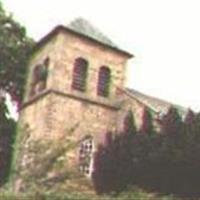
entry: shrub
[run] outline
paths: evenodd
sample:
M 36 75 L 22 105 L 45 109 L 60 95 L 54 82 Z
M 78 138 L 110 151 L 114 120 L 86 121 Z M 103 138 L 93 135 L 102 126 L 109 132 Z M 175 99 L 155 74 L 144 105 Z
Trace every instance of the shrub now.
M 154 129 L 152 116 L 150 110 L 146 107 L 144 107 L 142 118 L 142 124 L 139 132 L 142 134 L 148 134 L 153 135 L 155 133 Z
M 200 196 L 200 176 L 199 172 L 200 164 L 200 114 L 195 114 L 191 111 L 189 111 L 184 121 L 182 119 L 175 108 L 172 107 L 163 118 L 161 126 L 161 130 L 159 134 L 150 134 L 155 132 L 152 126 L 152 119 L 147 112 L 144 114 L 146 122 L 143 122 L 142 129 L 138 132 L 133 133 L 129 132 L 114 134 L 106 144 L 100 146 L 95 156 L 93 180 L 96 189 L 98 193 L 117 192 L 121 191 L 130 185 L 138 185 L 150 190 L 154 190 L 158 192 L 171 193 L 188 196 Z M 146 134 L 141 134 L 142 132 Z

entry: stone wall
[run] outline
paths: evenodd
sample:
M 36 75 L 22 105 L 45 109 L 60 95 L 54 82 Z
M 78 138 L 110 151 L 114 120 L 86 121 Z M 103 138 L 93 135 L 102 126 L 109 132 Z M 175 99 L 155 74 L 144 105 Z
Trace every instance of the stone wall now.
M 104 142 L 105 135 L 108 131 L 116 133 L 120 129 L 123 123 L 123 119 L 128 111 L 132 110 L 136 119 L 136 124 L 138 127 L 141 123 L 141 118 L 143 109 L 143 105 L 125 95 L 120 98 L 117 93 L 118 88 L 123 88 L 125 79 L 125 66 L 128 58 L 125 55 L 84 38 L 76 36 L 71 33 L 60 32 L 49 40 L 48 43 L 38 49 L 33 56 L 30 62 L 27 78 L 26 91 L 24 101 L 24 105 L 20 113 L 19 128 L 22 132 L 21 137 L 25 141 L 20 143 L 19 152 L 20 157 L 17 162 L 18 169 L 26 171 L 27 175 L 30 168 L 37 164 L 37 155 L 44 152 L 39 152 L 32 154 L 31 144 L 34 144 L 36 149 L 37 143 L 46 148 L 47 145 L 49 149 L 60 147 L 64 147 L 68 144 L 75 143 L 77 148 L 72 148 L 64 157 L 64 161 L 70 166 L 74 166 L 78 161 L 78 149 L 81 140 L 88 136 L 92 137 L 96 146 L 100 143 Z M 85 92 L 73 90 L 71 86 L 72 83 L 73 67 L 75 59 L 81 57 L 85 59 L 90 63 L 88 67 L 87 86 Z M 50 60 L 46 88 L 42 91 L 34 96 L 29 96 L 34 67 L 44 61 L 48 57 Z M 110 94 L 108 98 L 97 96 L 98 73 L 101 66 L 109 66 L 111 73 Z M 28 163 L 27 158 L 30 159 L 33 157 L 31 164 L 26 165 L 23 163 Z M 27 126 L 29 131 L 23 131 Z M 44 141 L 49 141 L 43 146 Z M 42 150 L 45 152 L 48 154 L 48 150 Z
M 125 67 L 128 57 L 112 49 L 107 48 L 86 38 L 77 36 L 70 32 L 66 33 L 61 31 L 52 38 L 43 46 L 36 51 L 30 61 L 29 70 L 27 75 L 26 94 L 25 92 L 24 105 L 25 105 L 20 114 L 20 119 L 19 126 L 23 127 L 28 124 L 31 131 L 31 138 L 35 139 L 42 138 L 59 138 L 72 129 L 76 128 L 76 131 L 73 137 L 79 140 L 85 135 L 93 135 L 95 140 L 100 140 L 102 134 L 108 131 L 116 131 L 117 115 L 119 107 L 117 105 L 116 92 L 118 87 L 123 87 L 125 76 Z M 35 66 L 43 62 L 48 57 L 50 60 L 49 69 L 46 88 L 41 92 L 32 97 L 29 96 L 31 84 L 33 77 L 33 70 Z M 75 59 L 81 56 L 89 62 L 88 71 L 86 91 L 82 92 L 72 89 L 71 85 L 72 83 L 73 67 Z M 101 66 L 109 66 L 111 73 L 110 94 L 107 98 L 99 96 L 97 94 L 98 73 Z
M 116 95 L 116 91 L 117 87 L 123 87 L 125 79 L 127 57 L 123 55 L 118 52 L 105 47 L 89 40 L 76 36 L 71 33 L 65 34 L 67 33 L 60 32 L 55 36 L 44 46 L 39 49 L 33 56 L 30 62 L 28 75 L 27 78 L 25 101 L 28 101 L 29 99 L 28 95 L 30 90 L 30 85 L 33 74 L 33 69 L 36 65 L 42 63 L 48 56 L 50 59 L 49 73 L 47 83 L 47 88 L 52 88 L 64 92 L 70 93 L 74 92 L 71 86 L 72 82 L 73 66 L 76 58 L 82 57 L 87 60 L 89 64 L 88 68 L 87 83 L 85 95 L 86 95 L 90 98 L 94 98 L 98 101 L 104 99 L 103 97 L 97 96 L 97 91 L 98 73 L 101 66 L 108 66 L 111 71 L 111 79 L 109 101 L 115 99 Z
M 28 125 L 32 133 L 31 137 L 35 138 L 59 138 L 65 136 L 70 130 L 74 130 L 73 137 L 79 140 L 85 135 L 90 135 L 96 137 L 100 139 L 102 134 L 108 131 L 114 131 L 116 130 L 118 107 L 107 104 L 101 104 L 98 102 L 93 102 L 86 99 L 80 99 L 78 96 L 74 97 L 75 96 L 70 97 L 63 93 L 57 93 L 52 91 L 45 95 L 45 96 L 35 100 L 35 102 L 28 105 L 21 111 L 20 124 L 22 126 Z
M 32 103 L 31 103 L 22 109 L 20 112 L 19 123 L 18 121 L 19 130 L 23 130 L 23 128 L 28 126 L 29 129 L 31 133 L 30 138 L 33 139 L 49 137 L 51 130 L 51 128 L 49 122 L 50 112 L 51 106 L 50 108 L 51 100 L 48 94 L 44 96 L 42 96 L 37 100 L 36 100 Z M 24 134 L 26 133 L 21 133 Z
M 30 101 L 29 100 L 30 98 L 29 93 L 30 95 L 30 90 L 31 84 L 33 77 L 33 70 L 36 65 L 43 63 L 46 58 L 49 57 L 50 59 L 49 71 L 52 72 L 54 67 L 54 63 L 56 62 L 57 58 L 56 53 L 57 49 L 56 45 L 57 41 L 57 37 L 55 37 L 51 39 L 49 43 L 44 46 L 46 47 L 41 48 L 34 52 L 29 62 L 27 73 L 26 81 L 24 98 L 24 102 Z M 52 84 L 52 73 L 49 73 L 47 83 L 47 88 L 49 88 Z
M 52 85 L 53 88 L 63 91 L 69 91 L 71 94 L 72 90 L 71 85 L 72 81 L 73 65 L 76 58 L 81 57 L 85 58 L 88 61 L 89 65 L 87 81 L 87 87 L 86 92 L 89 97 L 98 99 L 102 97 L 97 96 L 97 90 L 98 74 L 100 67 L 105 65 L 109 67 L 111 71 L 111 84 L 110 99 L 115 98 L 116 87 L 122 87 L 124 83 L 125 77 L 125 69 L 126 65 L 127 57 L 120 55 L 116 52 L 112 50 L 112 51 L 107 48 L 97 45 L 89 41 L 70 34 L 67 35 L 63 33 L 59 33 L 57 41 L 57 45 L 59 53 L 57 61 L 55 64 L 54 73 L 53 79 L 54 79 L 53 83 L 57 83 Z

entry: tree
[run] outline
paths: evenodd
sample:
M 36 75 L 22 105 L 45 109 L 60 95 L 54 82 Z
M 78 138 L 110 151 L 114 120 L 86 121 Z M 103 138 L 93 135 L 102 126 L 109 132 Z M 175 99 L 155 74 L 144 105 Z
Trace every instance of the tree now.
M 0 185 L 1 185 L 5 182 L 9 175 L 10 165 L 11 165 L 12 153 L 13 147 L 12 147 L 15 140 L 15 134 L 16 122 L 13 120 L 7 117 L 8 113 L 8 110 L 5 102 L 5 98 L 1 97 L 3 98 L 0 98 Z
M 20 104 L 22 99 L 26 71 L 26 67 L 30 51 L 32 48 L 34 43 L 31 39 L 26 36 L 26 32 L 24 27 L 22 27 L 19 23 L 15 21 L 11 15 L 7 15 L 4 10 L 0 1 L 0 90 L 6 91 L 11 95 L 12 99 L 16 101 Z
M 166 115 L 164 115 L 163 119 L 162 117 L 162 122 L 161 126 L 162 130 L 162 133 L 165 134 L 173 136 L 177 135 L 182 132 L 183 124 L 181 117 L 178 112 L 176 108 L 174 107 L 170 107 Z
M 195 124 L 194 122 L 195 126 L 195 134 L 196 140 L 200 141 L 200 112 L 198 112 L 195 117 Z
M 114 190 L 115 189 L 116 177 L 116 170 L 118 166 L 116 164 L 117 159 L 116 158 L 115 146 L 112 134 L 112 133 L 107 132 L 105 136 L 106 137 L 105 141 L 106 140 L 104 144 L 100 144 L 98 147 L 94 157 L 94 170 L 92 176 L 93 181 L 95 189 L 98 194 L 104 193 L 108 193 Z
M 121 133 L 117 133 L 113 134 L 109 132 L 105 134 L 105 141 L 103 145 L 100 144 L 94 157 L 94 169 L 92 177 L 96 192 L 100 194 L 100 193 L 119 192 L 125 188 L 131 183 L 132 173 L 132 154 L 131 150 L 134 138 L 138 134 L 134 123 L 134 119 L 132 111 L 128 111 L 124 119 L 123 127 L 123 131 Z
M 123 133 L 128 134 L 134 135 L 136 134 L 136 130 L 135 123 L 132 111 L 130 110 L 129 110 L 126 115 L 124 119 L 123 126 Z
M 176 162 L 179 158 L 177 157 L 181 157 L 182 153 L 183 153 L 182 148 L 183 148 L 185 139 L 184 124 L 180 115 L 175 107 L 170 107 L 166 115 L 164 115 L 162 119 L 161 130 L 162 135 L 166 136 L 165 137 L 163 145 L 163 147 L 166 151 L 165 158 L 167 160 L 173 160 Z
M 144 134 L 148 134 L 150 135 L 154 134 L 155 131 L 154 130 L 153 121 L 152 116 L 148 107 L 144 107 L 144 109 L 142 119 L 142 125 L 140 129 L 140 133 Z
M 190 109 L 189 109 L 184 120 L 185 123 L 189 125 L 191 125 L 195 123 L 195 113 Z
M 189 147 L 191 143 L 194 142 L 195 142 L 196 138 L 195 138 L 197 131 L 198 133 L 197 126 L 198 128 L 197 124 L 198 125 L 196 114 L 190 109 L 189 109 L 185 117 L 184 122 L 184 130 L 185 136 L 187 136 L 186 138 L 189 145 Z
M 5 98 L 5 94 L 8 93 L 11 95 L 12 100 L 16 101 L 20 105 L 22 100 L 23 90 L 25 78 L 26 71 L 26 67 L 29 55 L 34 43 L 31 39 L 26 36 L 26 32 L 24 27 L 22 27 L 19 23 L 15 21 L 11 15 L 7 15 L 3 8 L 1 1 L 0 3 L 0 184 L 4 183 L 9 175 L 9 172 L 12 156 L 13 145 L 15 140 L 16 126 L 16 122 L 8 117 L 8 110 L 6 104 Z

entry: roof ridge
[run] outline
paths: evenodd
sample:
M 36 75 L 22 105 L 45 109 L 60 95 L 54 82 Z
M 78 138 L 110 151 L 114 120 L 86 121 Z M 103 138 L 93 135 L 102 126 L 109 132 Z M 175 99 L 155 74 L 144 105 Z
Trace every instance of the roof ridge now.
M 134 89 L 129 88 L 125 88 L 125 89 L 130 95 L 139 100 L 144 104 L 151 108 L 152 109 L 158 112 L 164 112 L 168 110 L 171 106 L 173 106 L 179 110 L 180 114 L 184 114 L 186 113 L 188 109 L 182 106 L 169 102 L 159 98 L 144 94 Z M 164 110 L 165 109 L 167 110 Z
M 118 90 L 119 90 L 125 94 L 129 97 L 135 100 L 139 103 L 145 106 L 146 106 L 152 111 L 157 114 L 158 112 L 158 111 L 148 105 L 140 99 L 132 94 L 130 90 L 127 88 L 119 88 L 118 86 Z
M 154 100 L 163 101 L 161 102 L 171 105 L 175 105 L 172 103 L 167 101 L 162 99 L 162 98 L 151 96 L 153 95 L 146 94 L 134 89 L 130 88 L 124 88 L 127 90 L 131 92 L 133 96 L 133 93 L 139 94 L 140 96 L 150 98 Z
M 82 34 L 92 38 L 98 41 L 113 47 L 117 47 L 117 45 L 115 44 L 105 35 L 97 28 L 94 26 L 87 20 L 83 18 L 79 17 L 72 21 L 71 21 L 67 27 L 68 28 L 73 30 L 74 31 Z

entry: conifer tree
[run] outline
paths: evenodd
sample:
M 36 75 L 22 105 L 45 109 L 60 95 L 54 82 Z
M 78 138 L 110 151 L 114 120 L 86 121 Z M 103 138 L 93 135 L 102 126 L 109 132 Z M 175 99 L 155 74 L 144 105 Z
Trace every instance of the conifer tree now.
M 184 121 L 187 125 L 191 125 L 195 123 L 195 113 L 190 109 L 189 108 L 185 117 Z
M 200 113 L 199 111 L 196 115 L 195 120 L 195 135 L 197 140 L 200 141 Z
M 116 170 L 118 166 L 117 163 L 117 157 L 116 146 L 113 140 L 113 138 L 112 133 L 108 132 L 107 132 L 105 136 L 105 140 L 104 144 L 100 144 L 98 147 L 96 152 L 94 156 L 94 167 L 92 177 L 93 182 L 95 189 L 98 194 L 113 192 L 116 184 L 116 174 L 117 176 Z
M 174 107 L 170 107 L 166 115 L 163 116 L 161 125 L 162 131 L 163 134 L 172 135 L 176 135 L 182 132 L 183 124 L 182 120 L 176 108 Z
M 145 106 L 143 111 L 142 120 L 142 125 L 139 132 L 142 134 L 144 134 L 153 135 L 155 131 L 154 130 L 153 121 L 152 116 L 149 109 Z
M 129 110 L 126 115 L 124 119 L 123 129 L 123 133 L 128 134 L 132 134 L 132 135 L 136 134 L 136 130 L 135 123 L 132 111 L 130 110 Z
M 196 124 L 197 118 L 194 112 L 190 109 L 189 109 L 185 117 L 184 122 L 184 132 L 187 137 L 187 141 L 188 140 L 190 139 L 190 141 L 187 142 L 192 142 L 191 140 L 193 140 L 196 134 L 197 129 Z

